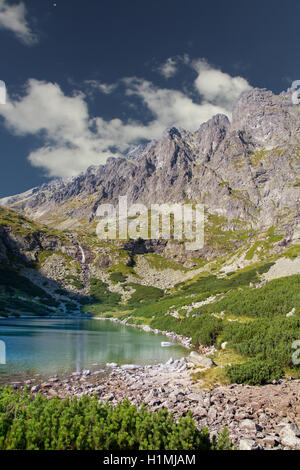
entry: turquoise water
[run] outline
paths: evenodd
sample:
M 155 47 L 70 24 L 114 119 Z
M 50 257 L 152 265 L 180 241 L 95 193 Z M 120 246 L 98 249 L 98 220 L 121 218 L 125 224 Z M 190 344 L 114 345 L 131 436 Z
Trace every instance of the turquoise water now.
M 0 379 L 2 383 L 16 379 L 32 377 L 37 374 L 47 377 L 56 374 L 62 374 L 78 371 L 83 369 L 98 370 L 104 367 L 107 362 L 115 362 L 119 364 L 153 364 L 167 361 L 171 356 L 175 359 L 187 355 L 187 350 L 179 345 L 166 348 L 161 347 L 161 342 L 167 339 L 163 336 L 144 332 L 139 329 L 127 327 L 107 321 L 103 321 L 88 319 L 15 319 L 4 320 L 0 319 L 0 340 L 5 341 L 6 351 L 6 364 L 0 364 Z

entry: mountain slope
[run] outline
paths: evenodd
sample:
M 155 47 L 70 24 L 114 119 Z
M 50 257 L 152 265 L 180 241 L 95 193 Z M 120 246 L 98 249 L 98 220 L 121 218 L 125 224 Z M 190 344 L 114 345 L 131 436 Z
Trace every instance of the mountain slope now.
M 129 202 L 155 203 L 196 201 L 204 204 L 207 211 L 224 217 L 233 229 L 235 220 L 246 221 L 251 228 L 262 229 L 279 224 L 283 225 L 287 231 L 293 231 L 299 220 L 300 182 L 300 107 L 292 104 L 290 93 L 284 93 L 278 96 L 267 90 L 255 89 L 242 94 L 233 113 L 232 124 L 226 116 L 218 115 L 203 125 L 194 134 L 174 128 L 168 129 L 160 140 L 139 147 L 125 157 L 116 159 L 110 158 L 105 165 L 90 168 L 75 178 L 64 180 L 56 180 L 22 194 L 0 200 L 0 204 L 22 211 L 34 219 L 62 229 L 75 227 L 94 230 L 95 224 L 90 223 L 94 218 L 98 205 L 108 201 L 116 204 L 119 196 L 127 194 Z

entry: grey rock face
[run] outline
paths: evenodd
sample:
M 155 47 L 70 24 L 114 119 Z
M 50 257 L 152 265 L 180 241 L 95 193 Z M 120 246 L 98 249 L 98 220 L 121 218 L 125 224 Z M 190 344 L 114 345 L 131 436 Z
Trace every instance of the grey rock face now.
M 205 356 L 199 354 L 193 351 L 193 352 L 190 353 L 189 360 L 199 367 L 207 368 L 211 368 L 213 365 L 213 361 L 209 358 Z
M 263 146 L 268 145 L 275 146 L 285 144 L 299 144 L 299 132 L 300 128 L 299 111 L 292 101 L 291 92 L 283 93 L 279 96 L 274 94 L 270 91 L 263 89 L 254 89 L 254 90 L 243 92 L 233 112 L 232 129 L 238 131 L 243 131 L 255 142 Z
M 167 129 L 160 140 L 139 147 L 122 158 L 110 158 L 105 165 L 91 167 L 85 172 L 74 178 L 54 181 L 16 196 L 0 200 L 0 204 L 24 211 L 26 215 L 50 224 L 57 224 L 57 217 L 76 223 L 82 219 L 94 220 L 98 204 L 109 202 L 117 205 L 119 196 L 128 195 L 128 203 L 139 202 L 149 205 L 153 203 L 197 201 L 204 204 L 208 212 L 226 217 L 230 224 L 235 220 L 245 221 L 253 227 L 263 229 L 278 223 L 289 211 L 289 219 L 286 223 L 291 234 L 300 221 L 300 188 L 296 185 L 300 176 L 300 106 L 292 104 L 290 92 L 276 95 L 267 90 L 256 89 L 242 93 L 234 111 L 231 124 L 225 116 L 218 115 L 202 125 L 196 133 L 192 133 L 174 128 Z
M 230 129 L 230 123 L 227 116 L 219 114 L 215 116 L 204 124 L 202 124 L 196 134 L 196 140 L 199 158 L 199 163 L 209 162 L 212 156 L 217 150 L 222 142 L 225 138 Z

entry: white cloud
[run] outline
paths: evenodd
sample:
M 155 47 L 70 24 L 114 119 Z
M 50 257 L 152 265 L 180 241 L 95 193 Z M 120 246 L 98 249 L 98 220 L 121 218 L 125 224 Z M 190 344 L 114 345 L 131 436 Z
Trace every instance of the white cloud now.
M 84 170 L 89 166 L 104 163 L 109 156 L 116 156 L 143 140 L 159 139 L 166 128 L 172 126 L 181 127 L 193 132 L 215 114 L 222 113 L 230 117 L 233 104 L 241 91 L 251 87 L 242 77 L 233 77 L 209 66 L 205 61 L 201 60 L 191 64 L 197 72 L 197 77 L 193 84 L 201 97 L 201 102 L 195 102 L 191 97 L 179 90 L 157 87 L 149 81 L 133 77 L 127 78 L 120 81 L 125 88 L 127 99 L 134 96 L 139 98 L 144 106 L 153 115 L 147 123 L 131 120 L 125 122 L 118 118 L 107 121 L 100 116 L 93 118 L 89 115 L 86 94 L 77 92 L 70 96 L 65 95 L 58 84 L 45 82 L 32 79 L 28 81 L 25 95 L 13 100 L 8 97 L 7 105 L 0 107 L 0 113 L 4 118 L 6 127 L 17 135 L 38 135 L 44 139 L 44 145 L 31 153 L 28 157 L 32 165 L 43 168 L 49 176 L 73 176 Z
M 177 63 L 176 59 L 172 58 L 168 58 L 165 63 L 161 65 L 158 69 L 159 73 L 162 75 L 167 79 L 168 79 L 176 75 L 178 69 L 177 67 Z
M 76 94 L 70 97 L 65 95 L 57 84 L 49 83 L 32 79 L 28 82 L 25 96 L 14 101 L 9 100 L 5 106 L 1 107 L 0 111 L 5 120 L 6 126 L 17 135 L 39 135 L 44 138 L 45 146 L 31 153 L 28 157 L 33 166 L 44 168 L 49 176 L 61 176 L 66 177 L 74 175 L 85 169 L 90 165 L 104 163 L 110 154 L 101 143 L 98 136 L 91 130 L 94 123 L 89 116 L 87 104 L 83 94 Z
M 28 45 L 31 45 L 37 42 L 37 37 L 32 31 L 30 27 L 26 18 L 27 12 L 26 8 L 23 2 L 16 4 L 10 4 L 5 0 L 0 0 L 0 28 L 9 30 L 15 34 L 19 40 Z
M 230 111 L 233 109 L 234 104 L 242 92 L 251 88 L 247 80 L 239 76 L 233 77 L 209 65 L 205 59 L 199 59 L 192 62 L 193 68 L 197 71 L 198 75 L 195 81 L 195 86 L 198 92 L 207 100 L 211 102 L 216 103 Z
M 127 96 L 136 95 L 140 97 L 148 108 L 153 114 L 154 118 L 153 122 L 163 130 L 167 127 L 172 126 L 182 127 L 191 131 L 196 130 L 201 124 L 209 119 L 214 115 L 220 113 L 228 114 L 225 108 L 204 101 L 200 104 L 194 102 L 191 98 L 180 91 L 171 89 L 163 89 L 155 87 L 151 82 L 134 78 L 126 79 L 127 87 Z
M 108 84 L 100 82 L 96 80 L 87 80 L 85 83 L 95 89 L 99 89 L 102 93 L 107 94 L 107 95 L 112 93 L 118 86 L 118 84 L 117 83 L 113 84 Z

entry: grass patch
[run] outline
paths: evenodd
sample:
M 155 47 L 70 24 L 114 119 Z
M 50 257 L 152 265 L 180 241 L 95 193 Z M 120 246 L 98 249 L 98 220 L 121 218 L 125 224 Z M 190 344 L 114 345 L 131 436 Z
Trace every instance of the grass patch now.
M 185 272 L 188 270 L 185 267 L 180 264 L 168 259 L 156 254 L 148 254 L 144 256 L 148 263 L 150 268 L 155 269 L 158 271 L 161 271 L 166 269 L 179 270 Z
M 127 276 L 120 272 L 113 272 L 110 276 L 110 280 L 114 283 L 123 283 L 127 280 Z

